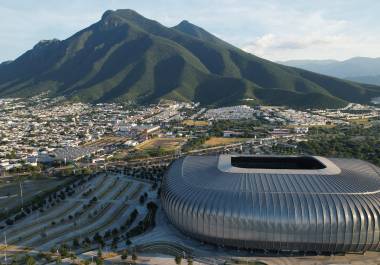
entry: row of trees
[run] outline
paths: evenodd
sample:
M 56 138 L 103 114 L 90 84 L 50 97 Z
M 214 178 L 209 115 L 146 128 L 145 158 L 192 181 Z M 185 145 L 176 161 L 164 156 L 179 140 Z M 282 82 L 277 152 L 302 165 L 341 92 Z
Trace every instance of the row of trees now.
M 127 168 L 124 170 L 124 174 L 133 176 L 136 178 L 157 182 L 161 181 L 162 178 L 167 167 L 166 165 L 154 165 L 150 166 L 140 167 Z
M 17 221 L 36 211 L 44 212 L 47 209 L 53 207 L 57 204 L 69 197 L 73 196 L 75 194 L 79 187 L 83 185 L 90 180 L 96 176 L 94 174 L 89 176 L 84 176 L 79 179 L 73 179 L 67 183 L 59 185 L 52 189 L 44 193 L 33 198 L 24 204 L 24 208 L 22 212 L 21 207 L 19 207 L 9 211 L 7 216 L 4 214 L 0 217 L 7 218 L 5 222 L 6 225 L 13 225 Z
M 154 227 L 155 225 L 155 217 L 158 206 L 153 202 L 149 202 L 147 205 L 148 212 L 142 221 L 140 221 L 138 225 L 133 228 L 126 233 L 127 238 L 130 238 L 141 234 Z

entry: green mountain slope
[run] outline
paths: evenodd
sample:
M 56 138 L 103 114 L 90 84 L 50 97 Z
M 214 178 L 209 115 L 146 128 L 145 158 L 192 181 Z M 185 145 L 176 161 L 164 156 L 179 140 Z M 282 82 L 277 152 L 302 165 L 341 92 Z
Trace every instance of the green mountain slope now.
M 369 103 L 373 97 L 380 97 L 380 88 L 375 86 L 367 86 L 337 79 L 274 63 L 244 52 L 207 32 L 203 29 L 185 21 L 174 27 L 168 28 L 155 21 L 146 18 L 131 10 L 106 11 L 100 21 L 62 41 L 54 40 L 41 42 L 14 61 L 0 64 L 0 97 L 17 96 L 25 97 L 48 90 L 51 96 L 64 95 L 72 99 L 93 102 L 122 101 L 133 101 L 139 103 L 157 102 L 161 98 L 200 102 L 204 105 L 222 105 L 239 104 L 248 99 L 256 99 L 250 102 L 265 104 L 287 105 L 301 108 L 306 107 L 340 107 L 350 102 Z

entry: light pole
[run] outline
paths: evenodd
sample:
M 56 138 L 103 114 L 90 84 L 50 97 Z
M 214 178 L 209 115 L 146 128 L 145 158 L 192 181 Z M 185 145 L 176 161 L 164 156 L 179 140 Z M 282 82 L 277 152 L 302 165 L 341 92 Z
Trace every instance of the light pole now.
M 24 212 L 23 205 L 24 204 L 23 199 L 23 193 L 21 180 L 19 180 L 20 193 L 21 199 L 21 211 Z
M 7 245 L 6 232 L 4 232 L 4 242 L 5 246 L 4 259 L 5 264 L 7 264 Z

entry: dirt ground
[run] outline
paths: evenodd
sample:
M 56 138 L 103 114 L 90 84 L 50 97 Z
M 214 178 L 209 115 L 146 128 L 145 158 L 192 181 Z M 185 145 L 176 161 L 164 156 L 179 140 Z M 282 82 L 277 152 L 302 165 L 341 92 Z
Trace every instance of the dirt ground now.
M 165 151 L 170 151 L 178 149 L 185 141 L 185 139 L 181 138 L 154 138 L 144 142 L 136 147 L 139 150 L 150 150 L 158 148 L 162 148 Z
M 233 138 L 215 137 L 211 137 L 211 138 L 207 140 L 204 144 L 205 147 L 209 147 L 222 145 L 226 145 L 235 143 L 244 142 L 248 140 L 247 138 Z
M 207 126 L 210 124 L 206 121 L 190 120 L 184 120 L 183 123 L 184 125 L 191 126 Z

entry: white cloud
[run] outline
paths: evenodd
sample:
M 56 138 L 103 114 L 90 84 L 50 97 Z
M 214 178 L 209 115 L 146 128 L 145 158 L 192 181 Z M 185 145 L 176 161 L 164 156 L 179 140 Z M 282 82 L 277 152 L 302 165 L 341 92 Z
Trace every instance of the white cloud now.
M 329 49 L 337 47 L 343 47 L 349 44 L 353 45 L 354 40 L 344 35 L 333 35 L 319 36 L 307 35 L 303 36 L 293 35 L 289 35 L 281 36 L 273 34 L 265 34 L 251 42 L 247 43 L 242 46 L 242 49 L 248 52 L 274 60 L 286 58 L 290 54 L 294 55 L 301 54 L 299 55 L 309 52 L 309 59 L 317 54 L 311 52 L 312 50 L 316 51 L 318 50 Z
M 72 0 L 68 1 L 48 0 L 31 1 L 27 0 L 5 0 L 0 2 L 0 60 L 13 59 L 31 47 L 41 39 L 66 38 L 77 31 L 97 21 L 106 9 L 131 8 L 150 18 L 157 20 L 167 26 L 173 26 L 184 18 L 202 27 L 229 42 L 248 51 L 269 59 L 276 60 L 310 58 L 328 58 L 343 59 L 355 56 L 369 56 L 376 57 L 380 56 L 380 25 L 377 12 L 380 8 L 380 1 L 372 0 L 353 1 L 339 0 L 332 1 L 328 0 L 311 1 L 295 0 L 191 0 L 187 1 L 169 0 L 146 0 L 142 1 L 132 0 Z M 356 11 L 360 9 L 361 13 Z
M 356 56 L 366 56 L 379 57 L 379 44 L 380 36 L 369 34 L 364 30 L 361 31 L 356 29 L 353 23 L 343 19 L 336 19 L 326 18 L 322 11 L 303 12 L 294 9 L 289 12 L 282 12 L 277 10 L 277 17 L 282 19 L 271 19 L 266 28 L 271 31 L 261 35 L 248 38 L 239 46 L 246 51 L 268 59 L 277 60 L 302 59 L 325 59 L 329 58 L 340 59 L 345 59 Z

